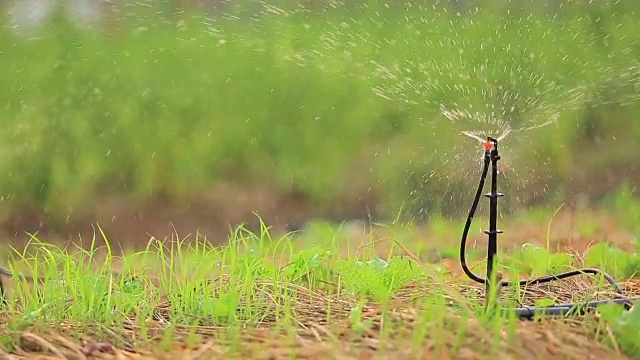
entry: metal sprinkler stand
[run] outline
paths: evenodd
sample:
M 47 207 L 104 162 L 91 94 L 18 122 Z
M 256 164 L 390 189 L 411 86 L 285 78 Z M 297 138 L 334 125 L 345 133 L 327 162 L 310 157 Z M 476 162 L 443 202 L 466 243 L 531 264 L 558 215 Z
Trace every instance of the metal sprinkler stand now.
M 520 319 L 531 319 L 537 314 L 558 315 L 563 316 L 571 313 L 582 315 L 602 304 L 613 303 L 623 305 L 628 310 L 639 298 L 626 298 L 615 280 L 606 273 L 594 268 L 588 268 L 561 273 L 528 280 L 512 281 L 504 281 L 497 278 L 495 270 L 497 251 L 497 235 L 504 232 L 497 229 L 498 198 L 505 196 L 497 191 L 498 163 L 500 159 L 497 139 L 493 137 L 488 137 L 484 145 L 484 163 L 480 182 L 468 217 L 462 235 L 460 251 L 460 259 L 463 270 L 467 276 L 473 280 L 486 286 L 485 300 L 488 310 L 493 300 L 489 298 L 495 289 L 516 285 L 525 286 L 549 282 L 579 275 L 588 274 L 596 275 L 601 274 L 611 285 L 620 298 L 616 299 L 575 303 L 560 304 L 542 307 L 526 307 L 502 309 L 507 312 L 514 312 Z M 490 200 L 489 229 L 484 231 L 488 236 L 486 280 L 472 273 L 466 263 L 465 251 L 468 232 L 474 216 L 489 168 L 490 163 L 492 167 L 491 192 L 484 195 Z M 495 285 L 491 285 L 491 281 L 496 281 Z

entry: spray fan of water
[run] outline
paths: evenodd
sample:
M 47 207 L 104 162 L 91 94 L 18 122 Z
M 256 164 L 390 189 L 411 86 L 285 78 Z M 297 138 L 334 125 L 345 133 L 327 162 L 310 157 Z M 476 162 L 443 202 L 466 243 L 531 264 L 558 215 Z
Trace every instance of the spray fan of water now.
M 439 141 L 440 134 L 453 129 L 459 134 L 483 142 L 490 136 L 497 137 L 503 145 L 502 176 L 511 177 L 506 190 L 518 193 L 524 191 L 533 183 L 538 184 L 531 190 L 536 197 L 547 188 L 540 170 L 514 166 L 521 157 L 520 151 L 536 152 L 531 140 L 538 130 L 566 120 L 573 121 L 579 117 L 587 104 L 598 106 L 612 103 L 623 105 L 640 99 L 638 60 L 631 56 L 637 44 L 624 29 L 629 23 L 611 27 L 605 41 L 599 43 L 596 24 L 603 24 L 605 19 L 598 18 L 575 2 L 563 2 L 563 11 L 537 13 L 535 8 L 496 16 L 477 10 L 461 14 L 444 5 L 424 6 L 408 2 L 367 11 L 364 5 L 362 15 L 335 21 L 324 13 L 319 18 L 327 17 L 315 45 L 297 49 L 286 55 L 287 59 L 300 66 L 316 66 L 333 75 L 356 77 L 368 83 L 377 98 L 420 115 L 411 120 L 433 130 L 433 139 L 425 137 L 424 142 Z M 428 163 L 419 186 L 428 186 L 429 182 L 451 183 L 471 177 L 481 166 L 481 147 L 462 140 L 454 140 L 446 151 L 446 156 L 426 154 L 422 160 L 419 155 L 411 161 Z M 443 197 L 464 197 L 469 194 L 461 195 L 447 189 Z M 609 97 L 597 96 L 603 86 L 608 88 Z M 332 2 L 335 11 L 347 6 Z M 432 160 L 434 156 L 443 159 L 438 165 Z M 565 10 L 573 15 L 563 17 L 559 14 Z
M 434 140 L 424 137 L 424 142 L 437 141 L 441 133 L 454 129 L 462 139 L 446 146 L 447 156 L 440 166 L 433 166 L 422 175 L 424 183 L 436 180 L 445 183 L 467 178 L 476 172 L 480 165 L 480 146 L 470 146 L 469 137 L 483 143 L 487 136 L 496 136 L 504 145 L 503 177 L 511 174 L 519 190 L 525 188 L 532 177 L 528 169 L 517 169 L 512 166 L 517 160 L 516 145 L 524 144 L 528 135 L 534 131 L 576 116 L 587 101 L 593 101 L 602 84 L 615 84 L 608 93 L 612 96 L 595 100 L 599 104 L 636 101 L 639 97 L 640 67 L 633 55 L 637 44 L 628 39 L 634 36 L 622 27 L 620 31 L 612 25 L 602 47 L 588 26 L 590 15 L 586 13 L 564 18 L 553 12 L 534 14 L 536 7 L 518 9 L 519 13 L 503 11 L 504 16 L 480 10 L 462 11 L 460 1 L 453 5 L 436 2 L 432 5 L 397 1 L 374 8 L 366 3 L 330 1 L 305 6 L 277 7 L 278 2 L 252 1 L 237 4 L 245 9 L 234 12 L 231 2 L 221 1 L 206 11 L 201 23 L 205 36 L 211 36 L 209 52 L 229 42 L 239 43 L 260 53 L 271 47 L 286 65 L 317 68 L 332 76 L 358 79 L 381 101 L 410 113 L 410 129 L 431 128 Z M 152 0 L 123 1 L 118 13 L 136 23 L 136 18 L 157 17 L 159 23 L 171 22 L 172 16 Z M 564 9 L 579 10 L 581 5 L 571 1 L 564 1 Z M 609 44 L 629 44 L 629 46 L 609 49 Z M 618 95 L 629 87 L 637 90 Z M 437 155 L 424 154 L 430 161 Z M 242 29 L 258 36 L 246 36 Z M 515 2 L 506 5 L 516 9 Z M 516 177 L 514 171 L 523 172 Z

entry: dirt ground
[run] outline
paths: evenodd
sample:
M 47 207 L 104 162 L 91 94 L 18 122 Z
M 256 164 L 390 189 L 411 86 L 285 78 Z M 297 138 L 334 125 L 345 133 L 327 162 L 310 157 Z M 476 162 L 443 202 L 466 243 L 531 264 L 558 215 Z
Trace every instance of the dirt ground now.
M 0 237 L 14 245 L 23 244 L 28 238 L 27 233 L 37 233 L 38 239 L 49 242 L 72 242 L 82 244 L 89 244 L 98 224 L 111 244 L 134 248 L 144 247 L 151 236 L 161 239 L 175 238 L 177 234 L 180 238 L 200 236 L 206 236 L 207 240 L 215 244 L 226 242 L 232 229 L 242 224 L 254 231 L 258 231 L 260 218 L 277 232 L 298 228 L 306 219 L 327 215 L 315 210 L 303 196 L 292 192 L 284 193 L 267 186 L 248 188 L 224 184 L 218 185 L 199 197 L 183 203 L 175 203 L 162 199 L 153 199 L 143 202 L 128 201 L 123 198 L 115 196 L 96 201 L 97 206 L 89 211 L 70 215 L 65 223 L 55 224 L 46 213 L 34 211 L 23 211 L 6 216 L 0 223 Z M 354 209 L 366 208 L 366 204 L 356 205 L 347 203 L 342 213 L 331 214 L 338 217 L 353 216 Z M 368 199 L 356 198 L 354 203 L 362 203 Z M 98 233 L 98 244 L 102 238 Z
M 352 200 L 337 204 L 331 212 L 320 210 L 300 193 L 283 192 L 268 186 L 248 188 L 221 183 L 192 201 L 177 203 L 161 199 L 149 200 L 145 202 L 133 202 L 117 196 L 108 197 L 95 202 L 97 206 L 88 211 L 72 214 L 62 223 L 54 223 L 46 213 L 34 211 L 23 211 L 0 217 L 0 243 L 21 246 L 29 240 L 28 233 L 35 234 L 41 241 L 61 243 L 89 244 L 99 225 L 114 249 L 138 249 L 145 246 L 152 236 L 159 239 L 206 237 L 210 243 L 221 244 L 227 241 L 232 229 L 242 224 L 252 231 L 259 231 L 261 218 L 276 234 L 302 229 L 306 221 L 320 218 L 337 222 L 368 223 L 372 214 L 371 209 L 375 209 L 377 204 L 372 194 L 355 194 Z M 621 229 L 617 220 L 612 216 L 594 211 L 586 211 L 578 214 L 568 205 L 554 219 L 546 219 L 542 223 L 518 222 L 508 218 L 505 233 L 500 235 L 500 244 L 507 249 L 528 242 L 538 243 L 546 238 L 546 221 L 552 220 L 551 238 L 558 249 L 582 251 L 595 241 L 608 241 L 628 250 L 633 250 L 631 243 L 633 236 Z M 459 237 L 458 232 L 452 232 L 449 239 L 436 239 L 422 227 L 417 227 L 415 235 L 427 241 L 456 243 Z M 476 220 L 470 233 L 470 242 L 486 240 L 486 236 L 475 228 L 486 226 Z M 580 223 L 591 222 L 592 233 L 583 234 Z M 102 237 L 97 232 L 97 244 L 103 245 Z M 500 219 L 502 227 L 505 220 Z

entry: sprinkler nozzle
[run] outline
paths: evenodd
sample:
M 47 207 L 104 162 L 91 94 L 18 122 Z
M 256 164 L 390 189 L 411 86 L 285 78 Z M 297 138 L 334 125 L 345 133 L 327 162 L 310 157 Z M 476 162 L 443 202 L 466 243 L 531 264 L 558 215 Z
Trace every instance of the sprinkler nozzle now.
M 487 151 L 489 151 L 493 149 L 493 145 L 494 146 L 492 141 L 491 140 L 487 140 L 484 144 L 484 149 Z

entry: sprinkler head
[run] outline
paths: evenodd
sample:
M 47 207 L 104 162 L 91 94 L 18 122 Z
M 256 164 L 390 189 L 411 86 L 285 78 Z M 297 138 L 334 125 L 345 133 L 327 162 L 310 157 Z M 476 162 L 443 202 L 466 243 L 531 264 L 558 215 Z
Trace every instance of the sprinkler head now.
M 484 149 L 487 151 L 491 151 L 493 149 L 494 143 L 490 140 L 486 140 L 488 141 L 484 142 Z

